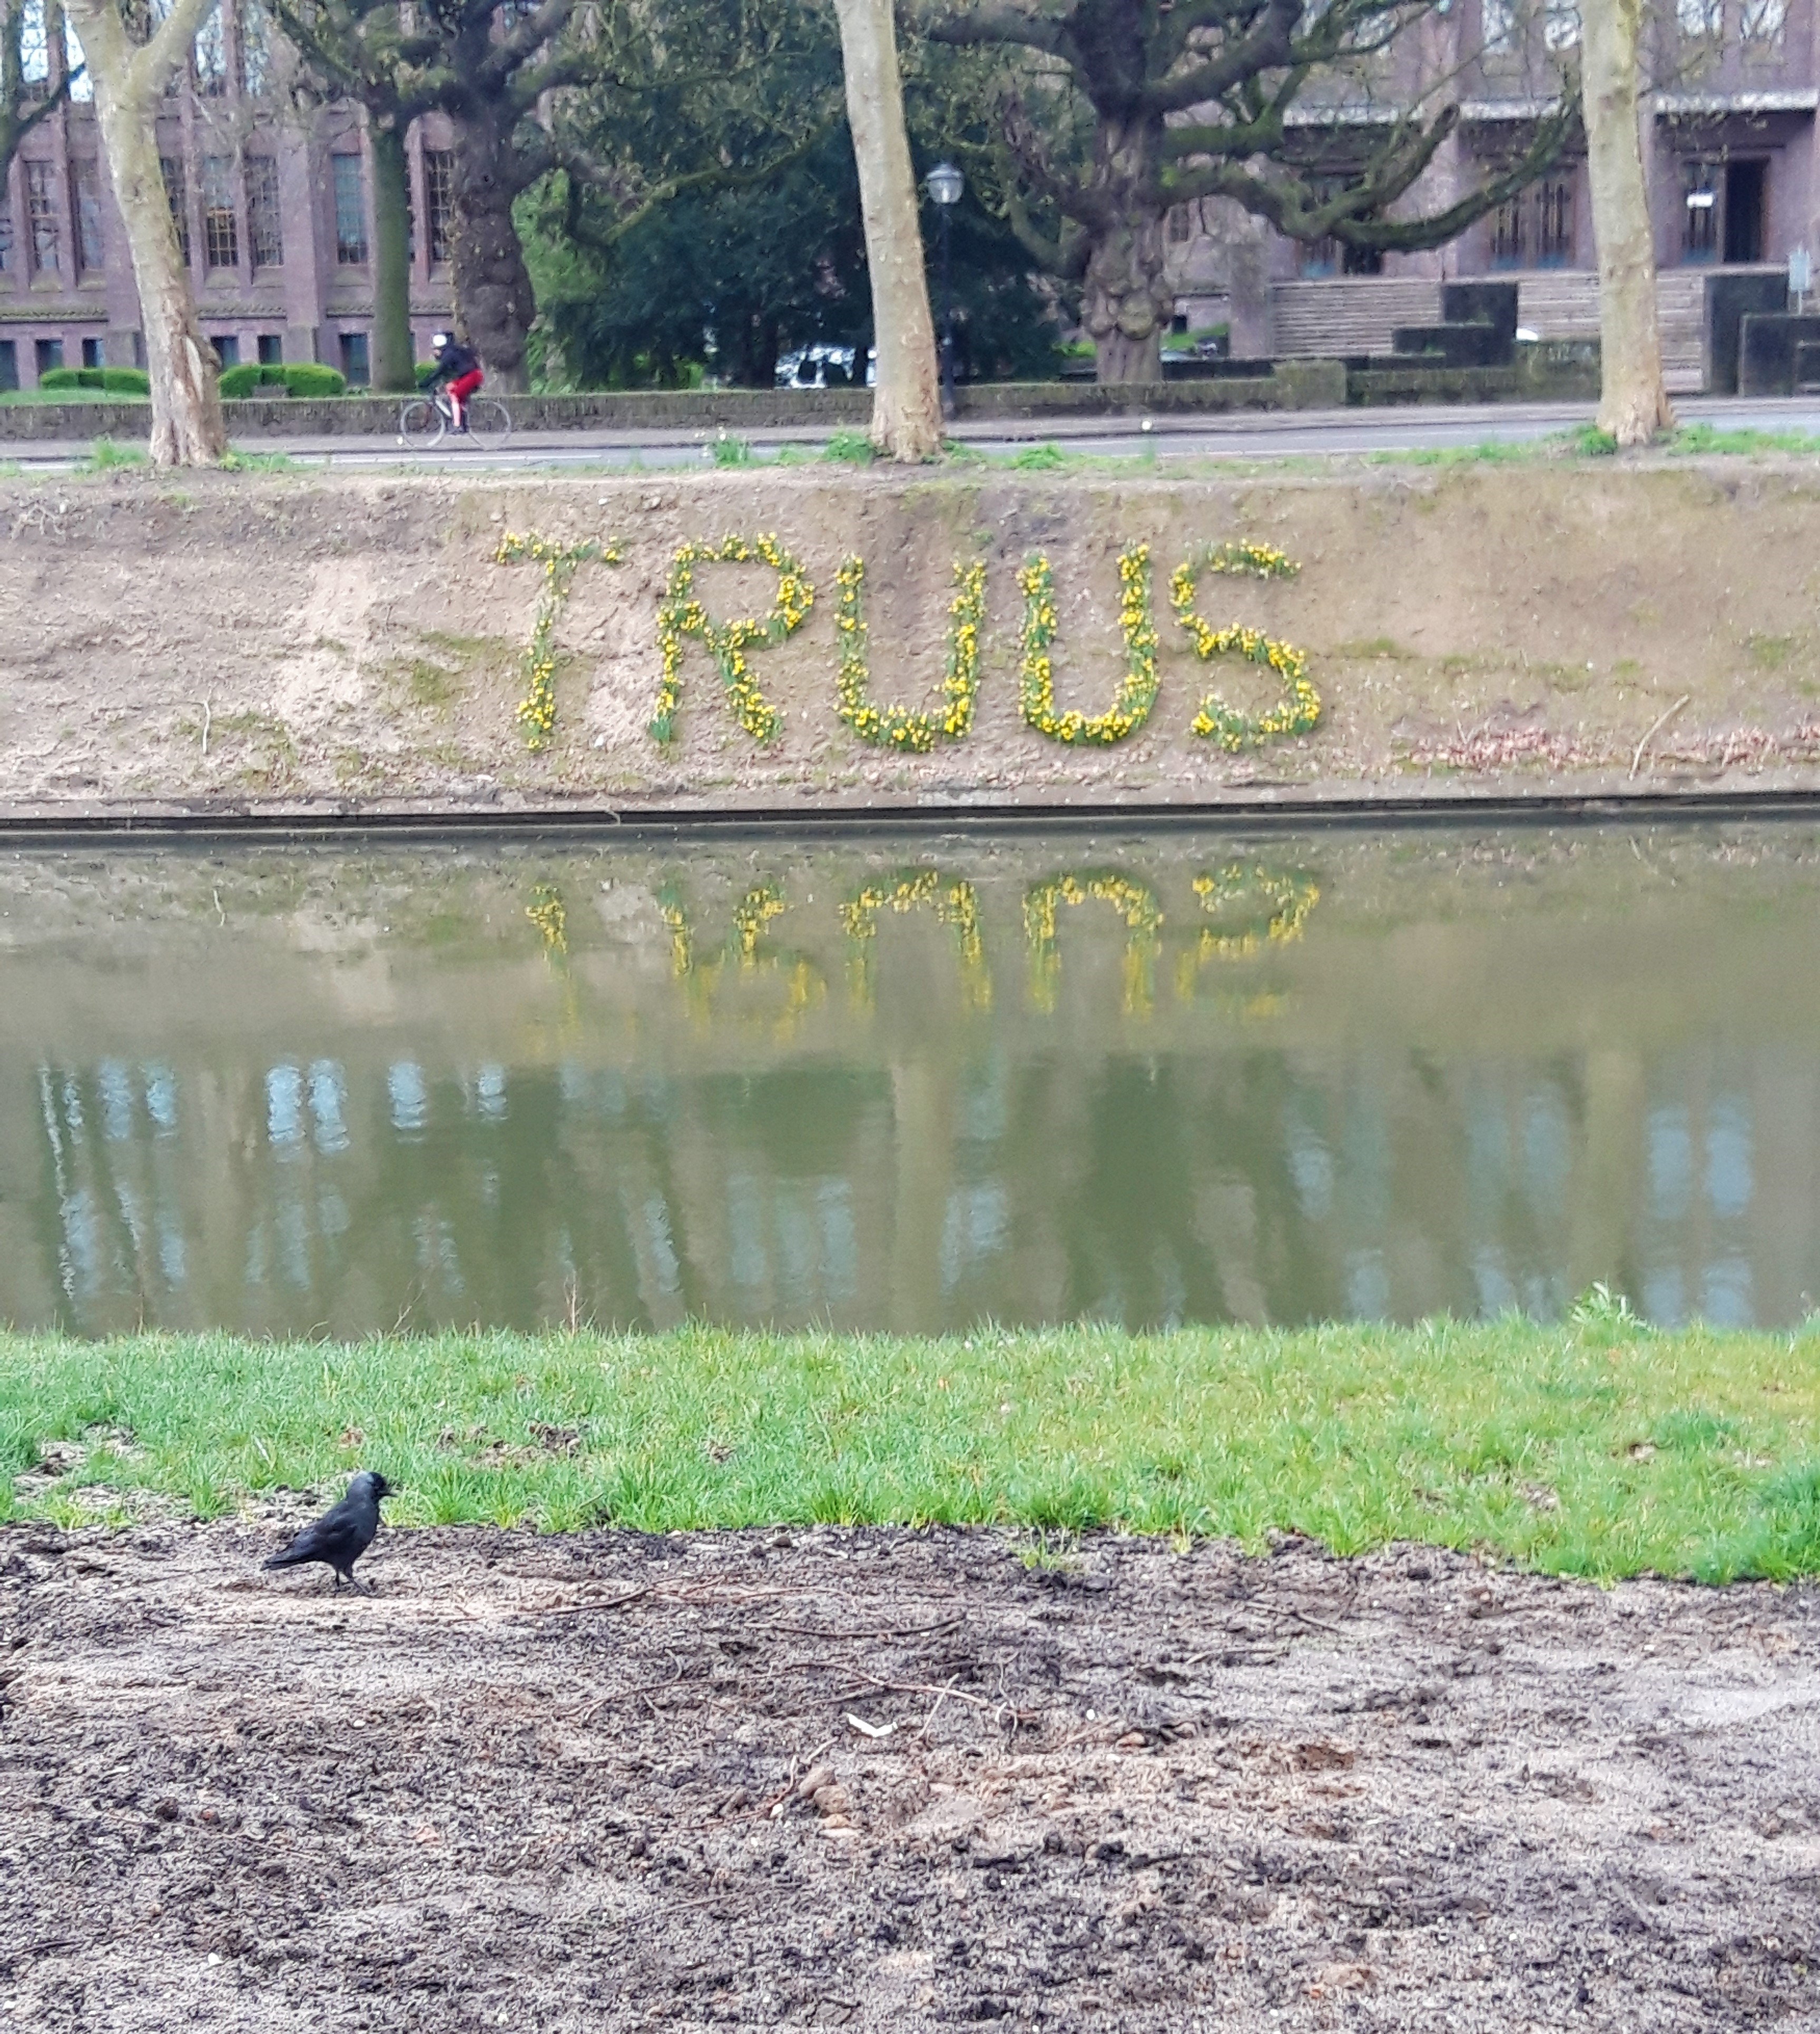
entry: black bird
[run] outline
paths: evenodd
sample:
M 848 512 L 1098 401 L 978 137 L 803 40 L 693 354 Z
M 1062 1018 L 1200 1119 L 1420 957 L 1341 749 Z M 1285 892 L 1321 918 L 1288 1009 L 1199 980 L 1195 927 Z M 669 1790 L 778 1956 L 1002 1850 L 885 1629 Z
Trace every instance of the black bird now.
M 335 1571 L 334 1589 L 338 1591 L 343 1581 L 355 1587 L 354 1564 L 373 1542 L 381 1522 L 380 1503 L 393 1491 L 384 1477 L 375 1471 L 362 1471 L 353 1477 L 343 1499 L 302 1532 L 287 1548 L 264 1562 L 265 1569 L 277 1569 L 321 1562 Z

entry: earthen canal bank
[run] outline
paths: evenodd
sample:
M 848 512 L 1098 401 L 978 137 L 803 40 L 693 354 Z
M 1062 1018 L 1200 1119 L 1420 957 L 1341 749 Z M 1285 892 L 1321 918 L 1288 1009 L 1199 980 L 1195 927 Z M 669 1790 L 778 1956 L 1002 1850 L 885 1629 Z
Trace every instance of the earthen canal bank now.
M 1169 809 L 1820 788 L 1820 562 L 1813 542 L 1820 482 L 1805 463 L 1669 461 L 1370 469 L 1191 481 L 1005 471 L 928 478 L 815 467 L 754 474 L 480 479 L 118 475 L 0 486 L 0 819 L 252 814 L 797 812 L 807 816 L 1085 806 Z M 1046 657 L 1053 732 L 1025 718 Z M 669 673 L 672 739 L 652 738 Z M 544 719 L 520 711 L 542 681 Z

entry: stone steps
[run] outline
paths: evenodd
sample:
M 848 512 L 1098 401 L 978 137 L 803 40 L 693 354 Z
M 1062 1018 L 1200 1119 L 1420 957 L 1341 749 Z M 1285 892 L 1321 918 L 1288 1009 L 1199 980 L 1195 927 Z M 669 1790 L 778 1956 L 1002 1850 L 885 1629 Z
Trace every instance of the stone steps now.
M 1395 326 L 1435 323 L 1440 317 L 1439 280 L 1424 277 L 1348 277 L 1277 283 L 1273 289 L 1274 351 L 1281 358 L 1387 355 Z M 1704 306 L 1706 268 L 1664 270 L 1657 277 L 1657 297 L 1665 378 L 1672 393 L 1697 392 L 1706 381 Z M 1553 270 L 1488 277 L 1518 283 L 1520 323 L 1545 340 L 1596 337 L 1599 330 L 1597 278 L 1591 271 Z

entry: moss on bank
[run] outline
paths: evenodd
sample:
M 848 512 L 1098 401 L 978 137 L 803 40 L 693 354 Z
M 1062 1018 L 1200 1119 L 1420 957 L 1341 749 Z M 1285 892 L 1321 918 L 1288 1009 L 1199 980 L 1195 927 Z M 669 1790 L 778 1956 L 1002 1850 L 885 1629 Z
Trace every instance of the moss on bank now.
M 1128 1334 L 1105 1328 L 1000 1332 L 940 1340 L 729 1333 L 695 1327 L 662 1336 L 452 1334 L 334 1345 L 152 1334 L 103 1343 L 0 1336 L 0 1516 L 130 1517 L 159 1496 L 208 1515 L 280 1487 L 328 1486 L 366 1462 L 403 1486 L 389 1514 L 397 1522 L 529 1522 L 550 1530 L 609 1522 L 652 1530 L 782 1522 L 995 1522 L 1056 1531 L 1102 1526 L 1263 1541 L 1271 1531 L 1300 1531 L 1344 1553 L 1400 1539 L 1487 1550 L 1530 1567 L 1604 1578 L 1650 1570 L 1710 1580 L 1820 1570 L 1820 1334 L 1649 1333 L 1616 1309 L 1593 1307 L 1561 1327 L 1522 1321 Z

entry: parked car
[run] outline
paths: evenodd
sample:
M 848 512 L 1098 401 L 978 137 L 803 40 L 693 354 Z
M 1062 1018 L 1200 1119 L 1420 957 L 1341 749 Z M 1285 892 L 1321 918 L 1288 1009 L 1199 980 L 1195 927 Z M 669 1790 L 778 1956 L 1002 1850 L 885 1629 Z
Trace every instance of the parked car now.
M 853 380 L 856 350 L 850 347 L 828 346 L 820 343 L 782 355 L 775 366 L 776 386 L 823 388 L 830 385 L 830 370 L 835 385 L 846 385 Z M 874 378 L 875 351 L 868 350 L 864 382 L 871 386 Z

